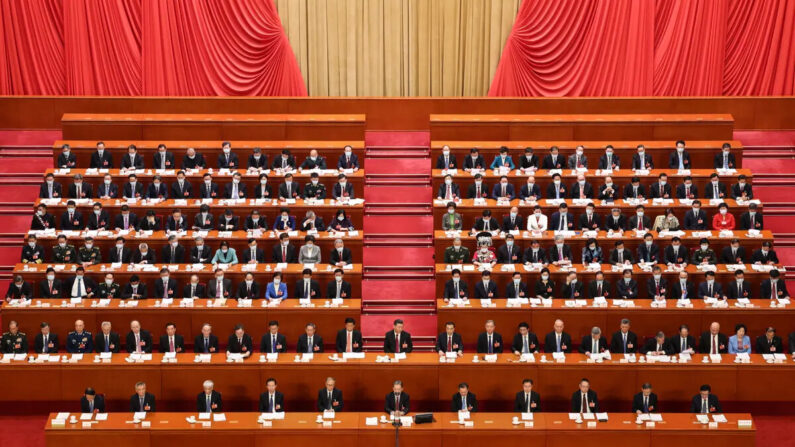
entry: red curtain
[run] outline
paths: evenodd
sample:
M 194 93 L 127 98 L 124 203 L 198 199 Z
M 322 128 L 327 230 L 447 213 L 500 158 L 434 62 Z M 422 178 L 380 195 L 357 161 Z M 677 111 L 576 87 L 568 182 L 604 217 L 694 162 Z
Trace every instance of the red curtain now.
M 489 92 L 490 96 L 629 96 L 656 95 L 661 96 L 716 95 L 792 95 L 795 91 L 795 0 L 634 0 L 524 0 L 506 44 Z
M 307 96 L 304 81 L 272 0 L 0 0 L 0 95 L 190 95 L 201 96 L 224 95 L 252 95 Z

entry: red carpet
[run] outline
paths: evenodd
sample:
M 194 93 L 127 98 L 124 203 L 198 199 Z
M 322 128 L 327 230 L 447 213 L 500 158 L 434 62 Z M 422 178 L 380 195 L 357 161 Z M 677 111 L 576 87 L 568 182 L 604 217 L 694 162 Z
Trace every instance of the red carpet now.
M 5 173 L 28 174 L 34 174 L 38 177 L 42 177 L 45 170 L 53 167 L 53 163 L 52 158 L 38 157 L 2 157 L 2 165 L 0 165 L 0 171 Z
M 365 137 L 365 143 L 366 147 L 428 147 L 430 142 L 430 133 L 426 131 L 367 131 Z
M 428 199 L 433 194 L 431 187 L 415 186 L 381 186 L 366 188 L 364 195 L 367 203 L 392 203 L 396 204 L 411 203 L 428 203 Z M 423 161 L 427 164 L 427 159 Z
M 433 228 L 433 216 L 413 216 L 410 227 L 406 227 L 406 221 L 399 217 L 387 216 L 370 216 L 364 215 L 364 222 L 365 234 L 370 233 L 425 233 L 432 234 Z
M 435 292 L 435 280 L 412 280 L 402 279 L 400 280 L 362 280 L 362 294 L 368 296 L 368 300 L 396 300 L 419 301 L 426 300 L 429 295 L 432 297 Z
M 0 201 L 3 203 L 16 203 L 20 202 L 33 203 L 37 197 L 39 190 L 38 185 L 24 185 L 0 184 Z
M 51 146 L 57 140 L 62 139 L 62 133 L 59 128 L 54 130 L 0 130 L 0 147 L 5 146 Z
M 755 175 L 769 173 L 773 174 L 790 173 L 795 172 L 795 159 L 787 158 L 744 158 L 742 161 L 743 168 L 751 169 Z
M 2 219 L 2 233 L 15 233 L 19 234 L 26 233 L 30 226 L 32 217 L 30 213 L 26 215 L 0 215 Z M 0 266 L 4 261 L 0 258 Z M 23 241 L 19 240 L 20 248 Z
M 747 131 L 741 131 L 735 130 L 733 134 L 734 139 L 741 141 L 744 146 L 761 147 L 778 146 L 791 147 L 795 147 L 795 131 L 778 130 L 772 131 L 757 130 Z
M 363 262 L 365 266 L 426 266 L 431 267 L 434 263 L 433 259 L 434 251 L 434 247 L 367 247 L 363 254 Z
M 384 174 L 423 173 L 428 170 L 428 160 L 423 158 L 409 158 L 405 159 L 383 158 L 374 158 L 367 161 L 367 174 L 377 173 Z

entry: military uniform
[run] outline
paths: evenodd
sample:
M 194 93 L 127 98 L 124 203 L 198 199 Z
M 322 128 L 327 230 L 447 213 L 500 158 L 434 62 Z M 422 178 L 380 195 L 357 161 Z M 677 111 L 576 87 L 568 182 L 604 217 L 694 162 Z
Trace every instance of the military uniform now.
M 0 343 L 2 346 L 2 353 L 28 353 L 28 342 L 25 333 L 18 331 L 14 335 L 10 332 L 5 332 L 0 339 Z
M 445 249 L 444 256 L 444 263 L 451 264 L 464 263 L 468 262 L 471 258 L 469 249 L 467 247 L 461 246 L 457 252 L 454 247 L 450 246 Z
M 715 253 L 711 248 L 703 251 L 699 248 L 693 252 L 692 259 L 692 263 L 696 264 L 700 264 L 706 259 L 708 263 L 713 264 L 717 264 L 717 257 Z
M 79 249 L 78 254 L 78 263 L 85 263 L 98 264 L 102 262 L 102 259 L 100 250 L 98 247 L 94 246 L 90 249 L 84 246 Z
M 62 248 L 60 245 L 56 245 L 53 249 L 53 261 L 56 263 L 75 263 L 77 260 L 77 254 L 74 246 L 68 244 Z
M 33 263 L 40 264 L 44 262 L 44 257 L 45 255 L 43 247 L 37 244 L 32 248 L 27 244 L 25 244 L 22 251 L 21 259 L 22 263 Z
M 66 351 L 72 353 L 89 353 L 93 351 L 93 340 L 91 332 L 86 331 L 79 333 L 73 331 L 68 334 L 66 341 Z
M 314 185 L 310 182 L 305 185 L 304 191 L 304 198 L 326 199 L 326 188 L 324 184 L 319 182 L 317 185 Z
M 97 288 L 97 294 L 99 298 L 120 298 L 121 294 L 120 285 L 115 282 L 109 285 L 103 281 Z

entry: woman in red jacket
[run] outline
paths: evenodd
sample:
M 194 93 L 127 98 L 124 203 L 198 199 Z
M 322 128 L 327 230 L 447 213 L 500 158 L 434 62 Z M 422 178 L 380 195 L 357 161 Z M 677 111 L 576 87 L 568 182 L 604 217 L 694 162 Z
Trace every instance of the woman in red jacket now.
M 728 205 L 725 203 L 721 203 L 719 206 L 719 212 L 714 215 L 712 225 L 714 230 L 734 230 L 735 226 L 735 219 L 733 215 L 728 212 Z

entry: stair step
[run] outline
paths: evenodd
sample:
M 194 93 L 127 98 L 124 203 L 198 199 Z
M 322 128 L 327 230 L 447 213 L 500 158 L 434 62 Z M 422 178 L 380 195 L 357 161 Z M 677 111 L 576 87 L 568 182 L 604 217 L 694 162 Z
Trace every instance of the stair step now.
M 380 301 L 375 303 L 363 305 L 362 310 L 368 314 L 383 314 L 406 313 L 430 314 L 436 311 L 435 303 L 415 303 L 400 301 L 390 302 Z
M 410 179 L 392 178 L 386 179 L 365 179 L 365 186 L 373 187 L 384 186 L 399 186 L 404 187 L 411 186 L 426 187 L 431 185 L 431 178 L 423 179 Z
M 418 204 L 414 206 L 396 206 L 392 204 L 388 204 L 388 206 L 376 204 L 365 204 L 365 214 L 376 215 L 394 215 L 398 216 L 413 215 L 429 215 L 432 211 L 431 206 L 427 204 Z
M 426 148 L 423 150 L 406 150 L 402 148 L 400 150 L 390 149 L 366 149 L 365 154 L 366 158 L 409 158 L 430 159 L 430 150 Z
M 365 236 L 363 243 L 365 247 L 385 246 L 390 247 L 390 246 L 401 247 L 433 247 L 433 236 L 424 237 L 402 238 L 373 238 Z

